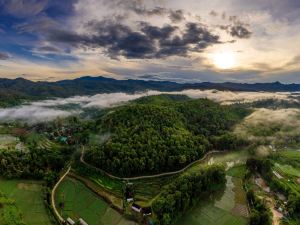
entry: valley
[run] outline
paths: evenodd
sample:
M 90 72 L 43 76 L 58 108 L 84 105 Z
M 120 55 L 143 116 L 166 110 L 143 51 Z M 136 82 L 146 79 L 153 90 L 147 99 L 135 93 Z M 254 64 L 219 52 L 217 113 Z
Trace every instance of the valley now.
M 299 191 L 298 144 L 298 119 L 300 114 L 297 108 L 273 109 L 251 107 L 248 102 L 241 104 L 221 104 L 205 99 L 193 99 L 180 95 L 165 94 L 138 98 L 126 104 L 98 110 L 87 116 L 89 111 L 74 115 L 45 122 L 25 123 L 20 120 L 1 123 L 1 170 L 3 175 L 0 184 L 0 189 L 6 197 L 12 199 L 20 219 L 25 224 L 57 224 L 61 222 L 52 211 L 54 206 L 63 221 L 71 220 L 77 222 L 81 219 L 89 224 L 126 225 L 136 224 L 185 225 L 208 225 L 212 224 L 229 225 L 248 224 L 254 220 L 255 212 L 249 204 L 249 191 L 254 190 L 255 196 L 269 209 L 268 218 L 275 223 L 297 224 L 297 212 Z M 270 160 L 272 164 L 272 179 L 259 171 L 252 171 L 249 164 L 253 158 Z M 257 177 L 264 179 L 270 189 L 269 193 L 256 184 Z M 293 205 L 296 211 L 284 212 L 286 204 Z M 65 172 L 69 172 L 52 192 L 53 187 Z M 34 206 L 31 211 L 27 209 L 28 205 Z M 285 196 L 283 200 L 278 200 L 278 196 Z M 219 175 L 213 175 L 210 170 L 214 171 Z M 54 197 L 54 205 L 50 201 Z M 206 182 L 212 182 L 209 186 Z M 188 184 L 192 186 L 181 186 Z

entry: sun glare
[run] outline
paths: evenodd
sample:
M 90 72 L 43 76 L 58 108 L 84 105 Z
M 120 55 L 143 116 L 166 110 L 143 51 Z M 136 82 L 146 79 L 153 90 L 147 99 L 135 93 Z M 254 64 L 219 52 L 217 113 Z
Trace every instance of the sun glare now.
M 213 55 L 213 62 L 215 66 L 221 69 L 230 69 L 234 67 L 236 63 L 236 59 L 234 54 L 231 52 L 220 52 L 222 53 L 217 53 Z

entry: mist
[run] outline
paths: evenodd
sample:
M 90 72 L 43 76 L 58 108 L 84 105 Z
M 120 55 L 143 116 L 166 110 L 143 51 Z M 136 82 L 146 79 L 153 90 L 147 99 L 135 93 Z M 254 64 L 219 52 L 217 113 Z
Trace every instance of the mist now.
M 71 115 L 78 114 L 87 108 L 102 109 L 121 105 L 133 100 L 146 96 L 150 96 L 164 94 L 168 94 L 185 95 L 193 99 L 206 98 L 219 102 L 222 104 L 230 104 L 238 102 L 250 102 L 267 99 L 273 99 L 293 101 L 298 101 L 291 96 L 298 93 L 280 93 L 258 92 L 234 92 L 228 91 L 206 90 L 185 90 L 178 92 L 168 92 L 150 91 L 132 94 L 122 93 L 115 93 L 99 94 L 91 96 L 77 96 L 66 98 L 61 98 L 32 102 L 17 107 L 0 109 L 0 121 L 23 120 L 31 123 L 45 121 L 49 121 L 59 117 L 63 118 Z M 72 105 L 71 109 L 67 109 L 69 105 Z

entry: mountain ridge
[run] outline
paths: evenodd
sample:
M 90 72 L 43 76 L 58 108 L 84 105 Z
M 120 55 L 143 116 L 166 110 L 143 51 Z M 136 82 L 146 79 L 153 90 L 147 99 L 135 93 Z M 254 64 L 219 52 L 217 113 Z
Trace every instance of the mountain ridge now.
M 208 82 L 194 83 L 178 83 L 170 81 L 136 80 L 132 79 L 124 80 L 118 80 L 101 76 L 96 77 L 86 76 L 85 76 L 71 80 L 62 80 L 53 82 L 43 81 L 33 81 L 25 79 L 21 77 L 14 79 L 0 78 L 0 96 L 4 97 L 7 96 L 13 96 L 17 98 L 27 97 L 34 98 L 61 97 L 68 97 L 76 95 L 91 95 L 104 93 L 121 92 L 131 93 L 148 90 L 167 91 L 180 91 L 186 89 L 199 89 L 203 90 L 212 89 L 227 91 L 242 91 L 257 92 L 261 91 L 272 92 L 296 92 L 300 91 L 300 84 L 283 84 L 279 82 L 267 83 L 235 83 L 231 82 L 217 83 Z

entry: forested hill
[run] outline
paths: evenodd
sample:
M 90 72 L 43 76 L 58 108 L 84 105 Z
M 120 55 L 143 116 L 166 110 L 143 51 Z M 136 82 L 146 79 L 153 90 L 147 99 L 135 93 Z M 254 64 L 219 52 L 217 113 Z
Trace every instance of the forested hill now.
M 161 173 L 162 172 L 178 170 L 190 163 L 201 158 L 208 151 L 214 149 L 224 150 L 229 149 L 233 149 L 244 143 L 230 132 L 231 128 L 244 117 L 249 113 L 244 109 L 231 106 L 222 106 L 216 103 L 206 99 L 192 100 L 184 96 L 161 95 L 141 98 L 127 105 L 112 109 L 102 119 L 98 121 L 98 125 L 99 132 L 112 134 L 109 139 L 105 144 L 90 147 L 85 156 L 85 160 L 94 165 L 108 172 L 121 176 L 130 176 Z
M 90 77 L 86 76 L 72 80 L 65 80 L 54 82 L 35 82 L 21 78 L 13 79 L 15 80 L 0 78 L 0 103 L 12 101 L 10 105 L 16 104 L 23 99 L 41 99 L 51 97 L 68 97 L 76 95 L 91 95 L 101 93 L 124 92 L 131 93 L 139 91 L 151 90 L 166 91 L 178 91 L 186 89 L 212 89 L 238 91 L 268 91 L 275 92 L 279 91 L 281 92 L 300 91 L 300 84 L 282 84 L 278 82 L 272 83 L 246 84 L 234 83 L 212 83 L 208 82 L 189 84 L 181 84 L 173 82 L 163 81 L 126 80 L 118 80 L 102 77 Z

